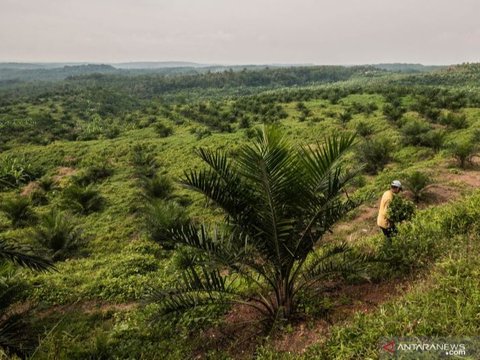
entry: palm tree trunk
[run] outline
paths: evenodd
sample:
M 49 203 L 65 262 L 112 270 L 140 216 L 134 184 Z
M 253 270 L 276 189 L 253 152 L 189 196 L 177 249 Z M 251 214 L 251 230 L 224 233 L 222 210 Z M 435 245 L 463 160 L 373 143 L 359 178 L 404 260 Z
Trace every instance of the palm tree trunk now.
M 279 318 L 288 319 L 292 315 L 293 311 L 293 293 L 290 289 L 288 277 L 284 277 L 278 281 L 278 293 L 277 300 L 278 312 Z

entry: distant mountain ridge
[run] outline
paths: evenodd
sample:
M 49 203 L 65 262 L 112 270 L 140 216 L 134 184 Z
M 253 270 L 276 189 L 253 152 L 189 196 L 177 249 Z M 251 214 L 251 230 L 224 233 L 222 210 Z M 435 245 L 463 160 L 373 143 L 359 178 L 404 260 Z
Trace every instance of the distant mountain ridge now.
M 379 64 L 372 64 L 374 67 L 385 70 L 395 72 L 413 73 L 420 72 L 429 72 L 449 67 L 446 65 L 426 65 L 415 63 L 417 64 L 411 63 L 381 63 Z
M 204 64 L 192 62 L 176 61 L 161 61 L 159 62 L 148 61 L 144 62 L 134 62 L 112 63 L 108 63 L 118 69 L 149 69 L 170 68 L 191 67 L 196 68 L 200 67 L 219 66 L 212 64 Z

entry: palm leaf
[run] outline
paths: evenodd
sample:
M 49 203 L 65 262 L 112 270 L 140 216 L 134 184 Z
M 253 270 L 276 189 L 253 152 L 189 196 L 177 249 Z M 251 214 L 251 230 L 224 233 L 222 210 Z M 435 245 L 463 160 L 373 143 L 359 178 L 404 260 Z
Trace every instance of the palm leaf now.
M 33 270 L 46 271 L 54 268 L 53 263 L 49 260 L 48 260 L 36 255 L 28 254 L 25 250 L 11 244 L 8 244 L 5 240 L 0 238 L 0 259 L 11 261 L 15 264 L 20 266 L 29 268 Z

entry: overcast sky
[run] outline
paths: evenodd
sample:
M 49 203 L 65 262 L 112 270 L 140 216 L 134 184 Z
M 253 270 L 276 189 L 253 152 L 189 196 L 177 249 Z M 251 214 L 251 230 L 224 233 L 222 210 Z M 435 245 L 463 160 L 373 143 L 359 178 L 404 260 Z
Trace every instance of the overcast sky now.
M 428 64 L 448 64 L 480 61 L 480 0 L 214 0 L 0 0 L 0 61 L 54 61 L 58 62 L 79 61 L 105 62 L 142 61 L 187 61 L 230 64 L 277 63 L 354 64 L 388 62 L 410 62 Z

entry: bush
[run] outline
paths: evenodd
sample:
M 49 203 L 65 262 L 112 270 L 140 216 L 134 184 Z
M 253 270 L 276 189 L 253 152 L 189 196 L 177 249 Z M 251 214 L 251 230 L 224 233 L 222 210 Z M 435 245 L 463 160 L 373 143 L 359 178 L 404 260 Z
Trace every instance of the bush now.
M 202 127 L 198 127 L 190 129 L 190 132 L 195 135 L 196 140 L 201 140 L 201 139 L 212 135 L 212 134 L 211 130 L 205 127 L 201 128 Z M 246 128 L 247 131 L 251 129 L 250 128 Z
M 393 104 L 385 104 L 383 108 L 383 112 L 387 119 L 395 122 L 401 119 L 401 118 L 405 112 L 405 109 L 399 105 Z
M 249 117 L 244 115 L 244 116 L 241 117 L 239 123 L 239 128 L 242 129 L 246 129 L 250 128 L 251 125 Z
M 103 180 L 109 177 L 113 174 L 113 170 L 111 166 L 105 161 L 89 166 L 84 170 L 79 173 L 78 175 L 74 176 L 73 181 L 79 185 L 84 186 Z
M 132 147 L 131 153 L 131 163 L 135 168 L 135 172 L 137 176 L 146 177 L 153 177 L 158 167 L 158 165 L 152 150 L 152 148 L 144 144 L 137 144 Z
M 0 204 L 0 211 L 2 211 L 11 222 L 15 228 L 22 227 L 35 223 L 36 218 L 35 214 L 31 207 L 31 203 L 30 199 L 24 196 L 17 196 L 12 198 L 4 198 Z
M 443 114 L 440 118 L 440 123 L 449 127 L 449 128 L 456 129 L 464 129 L 468 127 L 468 122 L 465 114 L 461 114 L 452 112 L 448 112 L 447 114 Z
M 368 173 L 375 174 L 379 171 L 383 170 L 386 164 L 391 161 L 391 154 L 394 149 L 394 147 L 390 139 L 383 137 L 378 138 L 374 138 L 364 142 L 359 148 L 357 155 L 361 162 L 365 163 L 365 169 Z
M 166 137 L 167 137 L 173 134 L 173 130 L 172 128 L 167 126 L 163 123 L 161 122 L 159 122 L 155 124 L 155 129 L 158 135 L 163 138 Z
M 402 126 L 401 131 L 403 135 L 403 141 L 405 145 L 414 145 L 418 146 L 423 144 L 424 135 L 430 130 L 430 125 L 424 121 L 416 120 L 409 120 Z
M 84 241 L 81 235 L 81 230 L 78 229 L 72 220 L 61 212 L 54 210 L 41 217 L 38 227 L 34 230 L 33 237 L 37 242 L 49 251 L 49 254 L 54 261 L 64 260 L 74 254 L 76 250 L 84 244 Z
M 0 160 L 0 191 L 8 189 L 15 188 L 19 186 L 37 178 L 40 174 L 40 169 L 34 169 L 34 167 L 24 159 L 17 158 L 12 156 L 7 156 Z
M 458 141 L 450 143 L 449 148 L 452 155 L 458 160 L 459 166 L 463 169 L 466 167 L 467 163 L 471 163 L 473 157 L 477 152 L 477 145 L 473 141 L 469 140 L 458 140 Z
M 154 201 L 147 207 L 145 212 L 146 218 L 146 226 L 147 232 L 150 238 L 161 245 L 166 249 L 173 249 L 173 244 L 168 235 L 168 230 L 174 227 L 179 227 L 187 224 L 189 220 L 184 208 L 174 202 L 158 201 Z
M 38 185 L 30 192 L 29 197 L 33 205 L 37 206 L 49 204 L 48 203 L 47 193 Z
M 96 211 L 100 211 L 103 207 L 104 203 L 104 199 L 99 193 L 99 191 L 90 185 L 84 188 L 76 184 L 72 184 L 63 191 L 63 197 L 62 202 L 65 207 L 71 209 L 72 211 L 86 215 Z
M 342 125 L 346 125 L 352 118 L 352 112 L 348 109 L 338 114 L 338 117 Z
M 38 183 L 40 187 L 43 191 L 48 192 L 54 189 L 55 185 L 55 183 L 52 177 L 46 176 L 44 176 L 38 180 Z
M 414 197 L 414 201 L 417 203 L 423 198 L 426 187 L 432 183 L 431 179 L 428 174 L 416 171 L 406 176 L 406 184 L 408 189 L 413 193 Z
M 433 149 L 434 152 L 437 152 L 443 147 L 447 133 L 445 130 L 441 129 L 435 129 L 427 132 L 423 134 L 422 139 L 422 144 Z
M 412 218 L 415 213 L 415 207 L 414 203 L 410 201 L 399 196 L 394 196 L 393 200 L 389 204 L 387 212 L 387 217 L 392 223 L 396 224 L 400 223 L 404 221 L 408 221 Z
M 143 186 L 146 194 L 148 197 L 157 198 L 161 198 L 165 199 L 172 193 L 173 189 L 173 185 L 171 180 L 166 176 L 157 174 L 152 178 L 145 178 L 143 182 Z
M 363 121 L 360 121 L 356 126 L 356 131 L 359 135 L 363 137 L 367 137 L 373 134 L 374 134 L 374 130 L 372 126 L 367 123 Z

